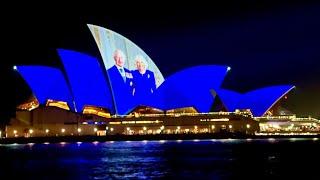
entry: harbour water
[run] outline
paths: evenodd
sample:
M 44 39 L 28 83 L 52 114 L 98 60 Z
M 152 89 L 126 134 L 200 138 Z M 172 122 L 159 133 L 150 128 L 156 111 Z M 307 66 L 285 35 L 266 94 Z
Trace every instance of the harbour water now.
M 20 144 L 4 144 L 0 145 L 0 179 L 10 179 L 14 178 L 33 179 L 143 179 L 161 179 L 165 178 L 176 179 L 245 179 L 278 178 L 284 179 L 291 178 L 295 179 L 300 178 L 319 179 L 320 146 L 320 139 L 314 138 L 298 138 L 276 139 L 238 139 L 174 140 L 140 141 L 121 141 L 62 143 Z

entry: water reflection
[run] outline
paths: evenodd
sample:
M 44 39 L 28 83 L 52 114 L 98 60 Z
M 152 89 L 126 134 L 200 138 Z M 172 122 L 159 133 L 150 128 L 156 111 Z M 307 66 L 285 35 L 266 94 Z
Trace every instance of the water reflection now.
M 312 172 L 316 172 L 317 166 L 312 166 L 310 162 L 318 162 L 320 159 L 318 153 L 320 149 L 319 141 L 314 139 L 245 139 L 241 140 L 237 139 L 208 139 L 208 140 L 136 141 L 122 141 L 61 143 L 29 144 L 0 145 L 1 160 L 0 171 L 0 178 L 3 179 L 10 174 L 12 178 L 43 179 L 131 179 L 184 178 L 217 179 L 269 177 L 288 177 L 295 171 L 295 179 L 300 175 L 306 177 L 314 177 Z

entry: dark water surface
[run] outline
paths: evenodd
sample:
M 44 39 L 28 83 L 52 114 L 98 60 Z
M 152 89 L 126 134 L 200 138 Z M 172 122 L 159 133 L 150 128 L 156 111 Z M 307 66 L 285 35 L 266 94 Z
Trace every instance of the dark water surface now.
M 161 178 L 178 179 L 249 179 L 274 178 L 285 179 L 292 178 L 297 179 L 299 178 L 320 179 L 320 139 L 292 139 L 246 139 L 242 140 L 234 139 L 215 140 L 151 141 L 117 141 L 83 143 L 25 144 L 20 144 L 0 145 L 0 179 L 10 179 L 14 178 L 29 179 L 143 179 L 157 179 Z

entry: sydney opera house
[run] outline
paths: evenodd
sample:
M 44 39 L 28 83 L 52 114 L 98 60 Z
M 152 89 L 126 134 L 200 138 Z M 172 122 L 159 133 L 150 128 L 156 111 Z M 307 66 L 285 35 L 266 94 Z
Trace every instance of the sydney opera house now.
M 293 114 L 281 110 L 281 100 L 287 97 L 288 93 L 294 89 L 294 85 L 280 85 L 262 88 L 243 93 L 221 87 L 224 78 L 230 72 L 231 68 L 227 66 L 217 65 L 207 65 L 191 67 L 180 71 L 168 77 L 164 77 L 152 59 L 134 43 L 117 33 L 99 26 L 88 25 L 99 49 L 101 57 L 94 57 L 72 50 L 60 49 L 56 50 L 62 62 L 62 68 L 33 65 L 22 65 L 14 66 L 14 70 L 18 72 L 29 86 L 33 93 L 29 101 L 17 107 L 16 115 L 6 127 L 6 137 L 13 137 L 80 135 L 138 134 L 207 133 L 212 133 L 224 131 L 251 134 L 285 132 L 296 133 L 311 132 L 319 132 L 319 120 L 311 118 L 298 118 Z

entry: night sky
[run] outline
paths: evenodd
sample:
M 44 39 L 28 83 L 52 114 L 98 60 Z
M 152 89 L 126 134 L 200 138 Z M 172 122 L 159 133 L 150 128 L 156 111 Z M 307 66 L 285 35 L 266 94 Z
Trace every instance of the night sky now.
M 198 2 L 197 4 L 164 4 L 156 3 L 143 5 L 140 3 L 135 5 L 113 4 L 95 7 L 84 5 L 77 8 L 63 4 L 50 4 L 43 8 L 34 7 L 21 10 L 12 11 L 8 14 L 2 13 L 1 19 L 2 23 L 2 55 L 0 63 L 1 102 L 1 122 L 5 121 L 8 117 L 13 116 L 16 105 L 26 100 L 31 94 L 30 90 L 18 73 L 12 70 L 13 65 L 35 64 L 62 67 L 56 51 L 57 48 L 71 49 L 89 54 L 100 58 L 98 49 L 90 32 L 86 25 L 88 23 L 105 27 L 117 32 L 131 40 L 144 50 L 155 62 L 165 77 L 185 68 L 197 65 L 208 64 L 214 64 L 227 65 L 233 68 L 224 81 L 223 88 L 244 92 L 271 85 L 292 84 L 297 87 L 283 104 L 284 107 L 301 116 L 311 115 L 320 118 L 320 3 L 313 1 L 259 1 L 245 0 L 240 2 L 236 1 L 225 1 L 211 5 Z

